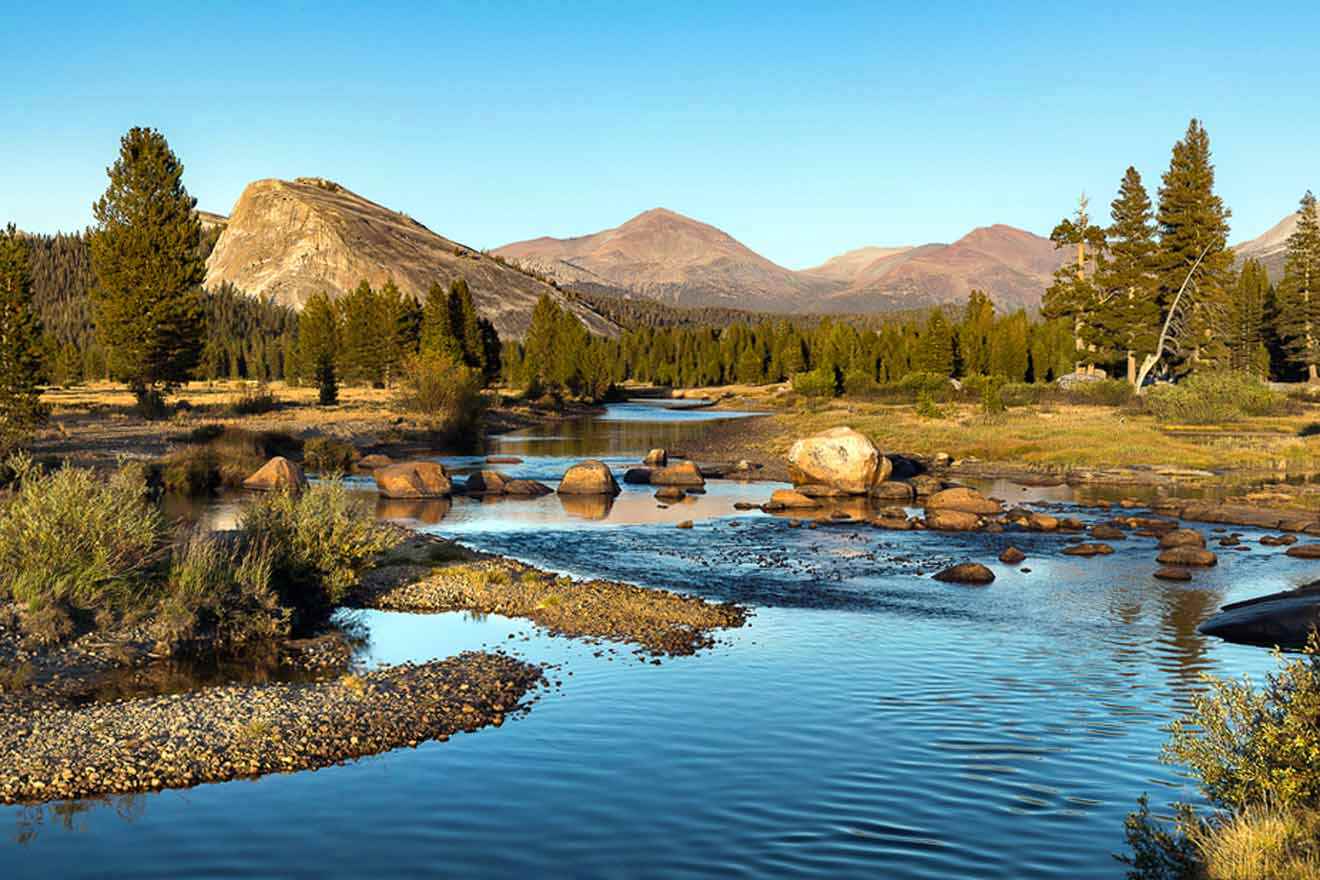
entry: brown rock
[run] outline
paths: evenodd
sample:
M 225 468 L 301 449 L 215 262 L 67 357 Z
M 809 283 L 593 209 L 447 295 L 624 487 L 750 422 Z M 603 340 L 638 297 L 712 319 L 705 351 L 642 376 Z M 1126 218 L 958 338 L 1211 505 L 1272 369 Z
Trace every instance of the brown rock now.
M 626 484 L 645 485 L 651 482 L 652 469 L 645 467 L 634 467 L 626 470 L 623 479 Z
M 989 584 L 995 580 L 994 573 L 984 565 L 977 563 L 966 562 L 949 567 L 933 575 L 934 579 L 944 582 L 977 585 Z
M 685 520 L 676 524 L 676 528 L 683 529 L 691 529 L 695 526 L 692 520 Z
M 913 529 L 913 524 L 905 517 L 886 517 L 882 516 L 871 519 L 871 524 L 878 528 L 893 530 L 907 531 Z
M 1190 581 L 1192 578 L 1192 573 L 1186 569 L 1178 567 L 1165 566 L 1156 570 L 1153 576 L 1159 579 L 1173 581 Z
M 465 484 L 466 492 L 470 494 L 489 494 L 493 495 L 504 494 L 507 490 L 509 478 L 497 471 L 491 470 L 482 470 L 470 475 Z
M 652 467 L 665 467 L 668 463 L 668 454 L 666 450 L 662 448 L 657 448 L 649 451 L 643 460 L 643 464 Z
M 1036 512 L 1032 512 L 1028 517 L 1025 524 L 1027 528 L 1035 531 L 1050 532 L 1058 530 L 1060 523 L 1058 518 L 1051 515 Z
M 1126 540 L 1126 534 L 1120 529 L 1114 526 L 1107 524 L 1096 524 L 1090 528 L 1090 534 L 1095 538 L 1101 540 Z
M 945 488 L 945 484 L 943 480 L 928 474 L 919 474 L 908 479 L 907 482 L 911 485 L 918 496 L 928 496 L 938 492 Z
M 1267 546 L 1285 546 L 1294 544 L 1298 540 L 1296 536 L 1291 534 L 1283 535 L 1265 535 L 1260 538 L 1260 544 Z
M 803 484 L 795 487 L 796 491 L 803 495 L 813 498 L 839 498 L 850 497 L 849 493 L 843 491 L 835 487 L 822 484 Z
M 939 491 L 929 497 L 925 503 L 926 510 L 945 510 L 984 515 L 997 515 L 1002 511 L 1002 504 L 987 498 L 974 489 L 958 487 Z
M 916 492 L 913 486 L 908 482 L 892 481 L 885 481 L 876 485 L 871 493 L 872 497 L 881 500 L 893 500 L 910 501 L 915 498 Z
M 790 476 L 795 484 L 816 483 L 831 486 L 849 494 L 862 495 L 869 493 L 874 486 L 886 480 L 892 471 L 892 466 L 888 459 L 881 455 L 870 439 L 851 428 L 839 427 L 796 441 L 789 450 L 788 457 Z
M 697 464 L 690 461 L 682 461 L 675 464 L 657 468 L 651 470 L 649 481 L 651 485 L 686 486 L 704 486 L 705 480 Z
M 260 491 L 279 491 L 284 490 L 298 492 L 307 487 L 307 481 L 301 466 L 281 456 L 275 456 L 242 482 L 245 489 Z
M 1308 543 L 1304 544 L 1295 544 L 1289 547 L 1285 554 L 1291 557 L 1306 559 L 1320 559 L 1320 543 Z
M 1163 534 L 1158 545 L 1162 548 L 1187 547 L 1195 547 L 1204 548 L 1206 544 L 1204 536 L 1200 532 L 1190 529 L 1180 528 Z
M 808 508 L 818 507 L 819 503 L 813 499 L 792 490 L 782 489 L 773 491 L 769 505 L 777 505 L 779 509 Z
M 1003 550 L 999 556 L 1000 561 L 1006 564 L 1014 565 L 1020 563 L 1026 559 L 1026 554 L 1019 549 L 1013 546 L 1009 546 Z
M 977 514 L 955 510 L 927 509 L 925 515 L 925 524 L 927 528 L 942 531 L 972 531 L 978 529 L 982 523 Z
M 1114 553 L 1114 548 L 1107 544 L 1101 543 L 1081 543 L 1064 548 L 1062 552 L 1066 555 L 1089 557 L 1099 555 L 1108 555 Z
M 618 495 L 621 490 L 608 466 L 599 460 L 589 460 L 573 465 L 564 475 L 556 492 L 562 495 L 603 495 L 612 497 Z
M 1199 547 L 1183 545 L 1164 549 L 1157 557 L 1157 562 L 1164 565 L 1210 567 L 1217 565 L 1217 557 L 1213 552 Z
M 684 490 L 678 486 L 667 485 L 661 487 L 656 491 L 654 496 L 657 500 L 674 501 L 682 500 L 686 494 Z
M 453 487 L 444 467 L 436 462 L 419 460 L 406 462 L 377 469 L 372 473 L 380 495 L 387 498 L 437 498 L 449 496 Z
M 541 496 L 551 494 L 554 490 L 539 481 L 527 479 L 511 479 L 505 485 L 505 494 L 512 496 Z

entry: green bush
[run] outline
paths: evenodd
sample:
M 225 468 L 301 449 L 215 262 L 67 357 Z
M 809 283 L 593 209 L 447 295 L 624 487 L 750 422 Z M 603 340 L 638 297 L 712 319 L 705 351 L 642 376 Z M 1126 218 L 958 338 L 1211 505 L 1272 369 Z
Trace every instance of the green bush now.
M 308 470 L 322 475 L 345 474 L 351 471 L 358 456 L 357 450 L 352 444 L 329 437 L 313 437 L 304 443 L 304 463 Z
M 276 455 L 295 457 L 302 451 L 302 444 L 293 436 L 280 432 L 255 432 L 230 426 L 204 425 L 193 430 L 185 439 L 187 444 L 168 453 L 160 462 L 162 482 L 167 491 L 199 496 L 219 487 L 239 488 L 245 479 Z
M 434 430 L 450 436 L 474 435 L 484 408 L 484 399 L 481 393 L 482 377 L 478 371 L 465 366 L 444 352 L 423 352 L 406 359 L 401 369 L 400 382 L 395 401 L 401 408 L 415 413 L 430 421 Z
M 985 377 L 980 391 L 981 407 L 984 414 L 989 415 L 996 415 L 1006 411 L 1006 404 L 1002 395 L 1004 383 L 1002 377 L 996 376 L 992 377 Z
M 230 407 L 231 411 L 238 416 L 262 414 L 277 409 L 279 401 L 264 382 L 245 386 L 239 397 Z
M 399 543 L 397 531 L 376 521 L 373 510 L 366 502 L 352 497 L 338 480 L 315 484 L 299 495 L 275 491 L 252 500 L 240 514 L 240 528 L 248 541 L 265 543 L 273 553 L 274 578 L 285 606 L 294 610 L 295 624 L 301 628 L 319 621 L 348 594 L 378 555 Z
M 1017 407 L 1037 404 L 1043 399 L 1043 386 L 1033 383 L 1011 382 L 1005 384 L 1001 390 L 1001 397 L 1006 407 Z
M 1273 415 L 1286 411 L 1288 404 L 1286 396 L 1271 389 L 1257 377 L 1237 371 L 1213 371 L 1193 374 L 1178 384 L 1156 386 L 1145 395 L 1146 408 L 1162 422 L 1186 424 L 1212 424 L 1238 421 L 1246 417 Z
M 812 371 L 793 374 L 791 381 L 794 392 L 804 397 L 813 398 L 822 398 L 835 396 L 836 390 L 836 381 L 833 369 L 817 369 Z
M 914 401 L 920 398 L 923 394 L 933 401 L 946 402 L 952 398 L 954 387 L 948 376 L 930 372 L 914 372 L 906 375 L 896 383 L 897 387 L 908 395 Z
M 1133 386 L 1124 380 L 1112 379 L 1101 379 L 1090 381 L 1077 381 L 1061 391 L 1064 399 L 1071 403 L 1101 406 L 1119 406 L 1129 401 L 1135 393 Z
M 45 474 L 26 456 L 10 460 L 18 481 L 18 491 L 0 515 L 0 591 L 52 623 L 66 614 L 122 613 L 141 608 L 153 599 L 153 581 L 168 556 L 169 529 L 160 511 L 148 500 L 145 468 L 126 464 L 108 477 L 88 469 L 67 467 Z
M 843 377 L 843 389 L 846 396 L 853 397 L 868 397 L 873 396 L 878 392 L 880 387 L 872 374 L 861 370 L 848 370 Z
M 928 392 L 923 391 L 919 393 L 915 406 L 915 412 L 918 417 L 925 419 L 942 419 L 946 417 L 946 413 L 935 401 Z

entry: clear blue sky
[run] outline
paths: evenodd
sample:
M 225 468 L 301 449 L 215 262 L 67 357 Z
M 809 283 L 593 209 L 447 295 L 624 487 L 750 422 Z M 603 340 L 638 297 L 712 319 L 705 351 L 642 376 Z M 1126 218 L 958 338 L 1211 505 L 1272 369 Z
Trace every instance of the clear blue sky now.
M 4 8 L 0 45 L 6 68 L 0 107 L 0 219 L 38 232 L 86 226 L 123 132 L 135 124 L 160 127 L 187 166 L 185 182 L 203 208 L 227 213 L 247 181 L 264 177 L 326 176 L 472 246 L 490 247 L 537 235 L 576 235 L 612 226 L 649 207 L 664 206 L 717 225 L 776 262 L 798 269 L 858 245 L 951 241 L 975 226 L 1002 221 L 1046 234 L 1084 188 L 1104 213 L 1126 165 L 1136 164 L 1153 193 L 1171 147 L 1193 114 L 1205 120 L 1215 153 L 1219 190 L 1233 211 L 1233 240 L 1257 235 L 1294 208 L 1304 189 L 1320 187 L 1320 3 L 1105 4 L 774 3 L 177 3 L 41 4 Z

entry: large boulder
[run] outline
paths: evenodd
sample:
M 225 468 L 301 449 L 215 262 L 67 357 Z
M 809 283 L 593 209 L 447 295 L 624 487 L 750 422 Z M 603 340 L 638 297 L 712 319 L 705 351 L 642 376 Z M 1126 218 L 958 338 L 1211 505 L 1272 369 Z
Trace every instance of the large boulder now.
M 870 439 L 850 427 L 839 427 L 796 441 L 789 450 L 788 461 L 790 476 L 795 484 L 822 484 L 831 486 L 849 494 L 862 495 L 869 493 L 875 485 L 888 479 L 892 469 L 889 460 L 882 456 Z
M 691 461 L 683 461 L 670 465 L 651 469 L 649 481 L 650 485 L 671 486 L 704 486 L 705 480 L 700 469 L 697 464 Z
M 1217 565 L 1217 556 L 1212 552 L 1202 548 L 1191 546 L 1177 546 L 1165 549 L 1157 556 L 1157 562 L 1163 566 L 1186 566 L 1211 567 Z
M 940 490 L 929 497 L 924 504 L 927 511 L 936 510 L 949 510 L 981 515 L 997 515 L 1002 511 L 1002 504 L 987 498 L 976 490 L 963 487 Z
M 612 497 L 618 495 L 621 490 L 608 466 L 599 460 L 589 460 L 573 465 L 564 475 L 557 490 L 560 495 L 603 495 Z
M 942 531 L 973 531 L 981 527 L 982 523 L 980 517 L 973 513 L 955 510 L 927 509 L 925 517 L 925 524 L 928 529 Z
M 506 493 L 510 479 L 496 470 L 481 470 L 469 476 L 466 483 L 466 493 L 471 494 L 484 494 L 497 495 Z
M 1270 647 L 1277 645 L 1288 650 L 1304 648 L 1312 628 L 1320 626 L 1320 584 L 1312 584 L 1298 589 L 1269 595 L 1223 606 L 1220 612 L 1199 626 L 1198 632 L 1234 642 Z
M 302 467 L 282 456 L 276 456 L 243 481 L 244 489 L 260 491 L 300 491 L 308 485 Z
M 978 585 L 989 584 L 995 580 L 995 576 L 990 569 L 979 563 L 965 562 L 947 568 L 933 575 L 934 579 L 944 582 Z
M 450 496 L 452 490 L 451 481 L 443 465 L 433 461 L 415 460 L 378 468 L 372 474 L 381 497 L 400 499 L 439 498 Z

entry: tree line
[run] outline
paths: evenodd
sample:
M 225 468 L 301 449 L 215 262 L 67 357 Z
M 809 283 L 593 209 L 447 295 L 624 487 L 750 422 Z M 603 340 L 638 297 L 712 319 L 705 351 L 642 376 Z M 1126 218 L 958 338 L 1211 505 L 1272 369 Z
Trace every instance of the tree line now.
M 1127 168 L 1111 206 L 1108 226 L 1093 223 L 1085 195 L 1072 215 L 1057 224 L 1051 236 L 1057 247 L 1075 254 L 1057 272 L 1043 299 L 1044 317 L 1066 322 L 1072 329 L 1074 359 L 1081 370 L 1107 369 L 1141 386 L 1149 376 L 1176 377 L 1197 369 L 1237 369 L 1265 378 L 1316 380 L 1320 349 L 1316 328 L 1320 318 L 1320 228 L 1314 196 L 1308 191 L 1301 199 L 1296 232 L 1288 239 L 1284 278 L 1272 286 L 1263 267 L 1253 260 L 1236 269 L 1234 253 L 1227 243 L 1231 213 L 1214 190 L 1215 176 L 1208 135 L 1199 120 L 1192 119 L 1183 138 L 1175 144 L 1154 204 L 1137 169 Z

